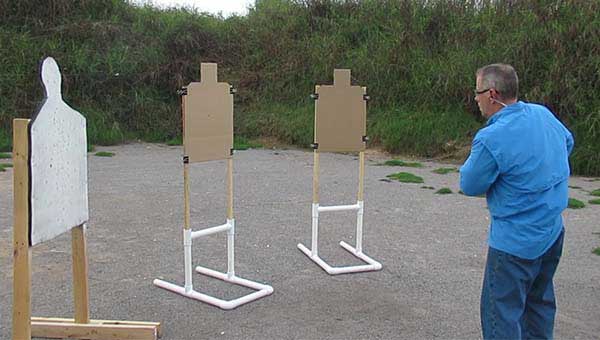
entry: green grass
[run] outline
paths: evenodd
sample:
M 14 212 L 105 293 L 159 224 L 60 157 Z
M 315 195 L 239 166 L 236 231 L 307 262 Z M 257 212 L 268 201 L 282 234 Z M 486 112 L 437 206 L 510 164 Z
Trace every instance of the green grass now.
M 108 109 L 104 109 L 100 107 L 89 107 L 86 106 L 76 109 L 86 116 L 88 143 L 102 145 L 115 145 L 129 139 L 133 139 L 133 134 L 125 132 L 123 126 L 122 128 L 123 123 L 118 123 L 116 116 L 115 118 L 116 112 L 111 111 L 118 108 Z M 145 119 L 150 119 L 154 117 L 148 117 Z
M 569 186 L 569 188 L 576 189 L 583 189 L 579 186 Z
M 573 174 L 600 177 L 600 101 L 597 96 L 600 86 L 597 75 L 599 41 L 596 36 L 600 13 L 596 1 L 552 1 L 548 2 L 516 1 L 323 1 L 273 0 L 255 1 L 249 15 L 226 19 L 185 9 L 160 10 L 145 6 L 135 6 L 124 0 L 81 1 L 53 0 L 50 6 L 40 6 L 40 0 L 5 1 L 0 1 L 0 94 L 0 152 L 10 150 L 12 118 L 29 117 L 43 98 L 43 89 L 39 84 L 38 63 L 41 55 L 54 55 L 63 72 L 66 102 L 86 116 L 89 143 L 99 145 L 111 145 L 133 139 L 166 143 L 181 131 L 181 105 L 174 89 L 200 79 L 198 59 L 219 61 L 219 80 L 233 84 L 240 90 L 235 96 L 235 131 L 252 140 L 261 137 L 272 138 L 283 144 L 307 147 L 313 140 L 315 102 L 307 97 L 318 84 L 331 85 L 333 68 L 342 66 L 352 69 L 353 84 L 367 87 L 373 99 L 368 105 L 367 126 L 370 144 L 395 153 L 419 157 L 451 156 L 463 159 L 476 132 L 484 123 L 472 95 L 475 69 L 498 59 L 514 64 L 521 77 L 521 97 L 552 107 L 578 138 L 571 158 Z M 552 58 L 542 51 L 553 51 Z
M 253 149 L 262 148 L 263 146 L 262 144 L 247 139 L 247 138 L 236 136 L 234 136 L 234 149 L 237 150 L 242 150 Z
M 112 152 L 102 151 L 100 151 L 95 153 L 95 156 L 104 157 L 112 157 L 116 154 Z
M 591 252 L 594 254 L 600 256 L 600 247 L 596 248 Z
M 305 101 L 304 102 L 293 104 L 271 103 L 268 102 L 250 106 L 241 111 L 234 121 L 236 133 L 249 139 L 261 137 L 274 137 L 283 144 L 294 145 L 308 148 L 313 141 L 314 121 L 314 103 Z M 302 96 L 298 98 L 308 97 Z
M 574 198 L 569 198 L 568 203 L 568 208 L 575 209 L 580 209 L 585 207 L 585 203 L 581 201 Z
M 596 205 L 600 204 L 600 199 L 592 199 L 587 202 L 590 204 L 594 204 Z
M 452 192 L 452 190 L 446 187 L 445 187 L 443 188 L 442 188 L 437 191 L 436 190 L 436 194 L 451 194 Z
M 398 172 L 400 173 L 396 173 L 388 175 L 387 176 L 388 178 L 396 180 L 401 182 L 408 183 L 424 183 L 424 182 L 423 178 L 410 173 L 404 172 Z
M 259 143 L 240 136 L 234 136 L 234 145 L 233 143 L 234 150 L 243 150 L 261 148 L 264 146 Z M 164 143 L 170 146 L 177 146 L 183 144 L 183 140 L 181 136 L 177 136 L 173 138 Z
M 454 172 L 458 172 L 458 169 L 454 167 L 441 167 L 443 168 L 439 168 L 431 171 L 437 174 L 446 174 Z
M 590 195 L 595 196 L 600 196 L 600 189 L 597 189 L 592 191 L 591 190 Z
M 0 152 L 3 152 L 10 151 L 12 147 L 12 140 L 7 131 L 2 130 L 0 125 Z M 0 117 L 2 116 L 0 113 Z
M 0 159 L 8 159 L 12 158 L 12 155 L 7 153 L 1 153 L 0 151 Z
M 183 143 L 183 141 L 182 136 L 177 136 L 173 138 L 164 143 L 170 146 L 175 146 L 182 145 Z
M 383 162 L 383 165 L 390 166 L 400 166 L 405 167 L 422 168 L 423 166 L 421 163 L 417 162 L 406 162 L 402 160 L 398 159 L 394 159 Z
M 0 163 L 0 172 L 2 172 L 6 171 L 6 168 L 11 168 L 14 166 L 10 163 Z
M 431 186 L 421 186 L 422 190 L 423 189 L 435 190 L 435 187 Z
M 390 152 L 428 157 L 457 153 L 470 143 L 470 138 L 466 137 L 470 131 L 474 131 L 481 126 L 473 117 L 465 112 L 463 108 L 451 107 L 436 108 L 430 107 L 402 107 L 395 103 L 387 107 L 379 107 L 369 111 L 370 116 L 374 116 L 369 125 L 369 135 L 372 136 L 372 140 L 382 145 L 384 149 Z

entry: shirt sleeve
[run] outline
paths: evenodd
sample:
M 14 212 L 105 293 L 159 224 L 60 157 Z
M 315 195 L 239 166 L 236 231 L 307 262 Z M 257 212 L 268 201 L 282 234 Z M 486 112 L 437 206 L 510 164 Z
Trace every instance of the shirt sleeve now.
M 465 163 L 460 169 L 460 187 L 463 193 L 469 196 L 477 196 L 486 193 L 490 187 L 495 181 L 499 175 L 499 171 L 497 163 L 495 159 L 485 145 L 479 140 L 475 138 L 472 145 L 471 153 Z
M 569 156 L 572 152 L 574 145 L 574 139 L 570 131 L 567 130 L 567 136 L 566 141 L 568 154 Z

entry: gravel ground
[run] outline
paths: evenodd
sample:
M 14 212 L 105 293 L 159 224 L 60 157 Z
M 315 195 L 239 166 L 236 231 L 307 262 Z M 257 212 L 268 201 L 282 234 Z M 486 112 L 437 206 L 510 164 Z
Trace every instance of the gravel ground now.
M 488 217 L 485 199 L 458 195 L 458 173 L 438 175 L 431 170 L 449 165 L 423 161 L 424 169 L 376 166 L 388 157 L 372 150 L 367 153 L 365 187 L 364 252 L 383 264 L 383 271 L 329 276 L 296 248 L 297 243 L 311 244 L 312 153 L 300 150 L 252 150 L 235 152 L 234 183 L 236 230 L 236 275 L 272 285 L 274 294 L 228 312 L 152 286 L 152 279 L 161 278 L 179 284 L 184 282 L 181 228 L 183 221 L 183 182 L 180 147 L 141 143 L 99 148 L 117 153 L 113 158 L 89 156 L 89 191 L 90 219 L 87 234 L 91 317 L 98 319 L 161 321 L 165 339 L 479 339 L 479 296 L 485 258 Z M 587 204 L 584 209 L 565 211 L 566 231 L 564 255 L 555 280 L 559 308 L 555 331 L 556 339 L 600 339 L 600 257 L 591 253 L 600 243 L 600 206 Z M 73 313 L 70 254 L 70 237 L 68 233 L 33 248 L 32 310 L 34 316 L 69 317 Z M 223 224 L 226 216 L 225 161 L 192 164 L 191 208 L 193 229 Z M 0 174 L 0 339 L 11 338 L 12 275 L 12 168 Z M 353 204 L 356 199 L 358 164 L 356 155 L 322 154 L 321 159 L 321 205 Z M 319 253 L 328 263 L 337 266 L 361 263 L 336 244 L 342 239 L 354 245 L 355 215 L 347 211 L 321 214 Z M 217 234 L 194 241 L 194 264 L 226 271 L 225 234 Z M 195 289 L 230 300 L 249 291 L 195 274 Z M 600 182 L 590 178 L 572 177 L 571 196 L 587 202 L 591 197 L 587 191 L 600 188 Z M 426 184 L 409 184 L 386 181 L 386 175 L 404 170 L 423 177 Z M 446 195 L 434 194 L 438 188 L 449 187 L 454 193 Z

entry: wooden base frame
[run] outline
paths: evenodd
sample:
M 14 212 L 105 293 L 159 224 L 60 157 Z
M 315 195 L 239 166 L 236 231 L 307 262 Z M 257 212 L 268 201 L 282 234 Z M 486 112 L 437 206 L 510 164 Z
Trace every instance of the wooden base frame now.
M 73 287 L 75 316 L 71 319 L 31 317 L 31 249 L 29 245 L 29 165 L 28 160 L 29 148 L 28 127 L 29 119 L 15 119 L 13 125 L 14 206 L 13 255 L 13 311 L 12 334 L 13 340 L 30 340 L 32 336 L 48 338 L 66 338 L 104 340 L 128 339 L 147 340 L 156 340 L 160 335 L 160 323 L 150 322 L 89 320 L 88 273 L 85 234 L 85 224 L 72 228 Z
M 113 320 L 91 320 L 87 323 L 76 323 L 75 319 L 57 318 L 51 318 L 31 317 L 31 335 L 34 337 L 57 338 L 66 338 L 104 340 L 113 339 L 134 339 L 138 340 L 155 339 L 161 336 L 160 323 L 152 322 L 119 321 Z

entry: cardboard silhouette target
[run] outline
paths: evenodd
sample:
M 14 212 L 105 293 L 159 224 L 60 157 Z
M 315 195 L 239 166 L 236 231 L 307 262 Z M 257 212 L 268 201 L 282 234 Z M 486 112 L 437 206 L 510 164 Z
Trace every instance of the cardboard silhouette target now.
M 217 82 L 217 63 L 201 63 L 201 82 L 191 82 L 187 87 L 187 95 L 184 101 L 184 152 L 189 158 L 189 162 L 198 162 L 231 158 L 231 152 L 233 148 L 233 95 L 230 90 L 231 86 L 224 82 Z
M 192 299 L 204 302 L 226 310 L 229 310 L 271 294 L 274 290 L 271 286 L 253 281 L 237 276 L 235 272 L 234 250 L 235 234 L 235 221 L 233 213 L 233 160 L 232 156 L 233 140 L 233 90 L 228 83 L 217 83 L 217 65 L 212 63 L 201 63 L 201 82 L 188 85 L 181 93 L 182 98 L 184 141 L 184 210 L 183 240 L 184 256 L 184 285 L 182 286 L 159 279 L 153 281 L 154 285 Z M 227 159 L 227 210 L 226 223 L 221 225 L 193 231 L 191 227 L 189 163 Z M 221 299 L 201 292 L 194 289 L 192 273 L 192 245 L 194 239 L 225 231 L 227 235 L 227 272 L 223 273 L 203 266 L 195 266 L 195 272 L 254 290 L 252 293 L 230 300 Z
M 30 203 L 31 209 L 30 246 L 53 238 L 73 228 L 82 224 L 88 220 L 87 172 L 87 143 L 85 118 L 62 100 L 60 71 L 55 60 L 47 57 L 43 62 L 41 72 L 42 80 L 46 93 L 46 98 L 42 106 L 30 123 L 30 162 L 31 180 Z
M 315 108 L 315 142 L 318 146 L 318 152 L 342 152 L 361 151 L 365 150 L 366 122 L 366 102 L 363 98 L 366 94 L 366 89 L 360 86 L 351 86 L 351 71 L 347 69 L 335 69 L 333 85 L 326 85 L 316 86 L 316 92 L 317 98 Z
M 135 339 L 156 340 L 160 332 L 160 324 L 152 322 L 93 320 L 89 319 L 88 270 L 86 243 L 86 223 L 88 219 L 87 154 L 86 122 L 84 117 L 64 102 L 61 95 L 61 74 L 54 58 L 46 58 L 41 65 L 41 78 L 46 91 L 46 98 L 33 120 L 15 118 L 13 125 L 14 204 L 13 249 L 13 340 L 28 340 L 32 337 L 92 339 Z M 35 245 L 53 238 L 70 230 L 72 238 L 74 318 L 49 318 L 31 317 L 31 248 Z
M 380 270 L 383 266 L 363 252 L 364 181 L 366 136 L 366 102 L 368 98 L 365 87 L 351 86 L 350 70 L 337 68 L 334 72 L 334 85 L 316 86 L 316 93 L 312 96 L 315 101 L 315 126 L 314 145 L 312 218 L 311 237 L 311 249 L 301 243 L 296 246 L 307 256 L 329 274 L 333 275 Z M 330 206 L 319 206 L 319 153 L 328 151 L 339 152 L 359 152 L 359 168 L 357 202 L 353 204 Z M 355 238 L 356 242 L 354 247 L 343 241 L 339 242 L 342 247 L 358 259 L 362 260 L 364 264 L 338 267 L 332 266 L 319 257 L 318 246 L 319 218 L 321 213 L 334 211 L 356 211 L 357 217 Z

